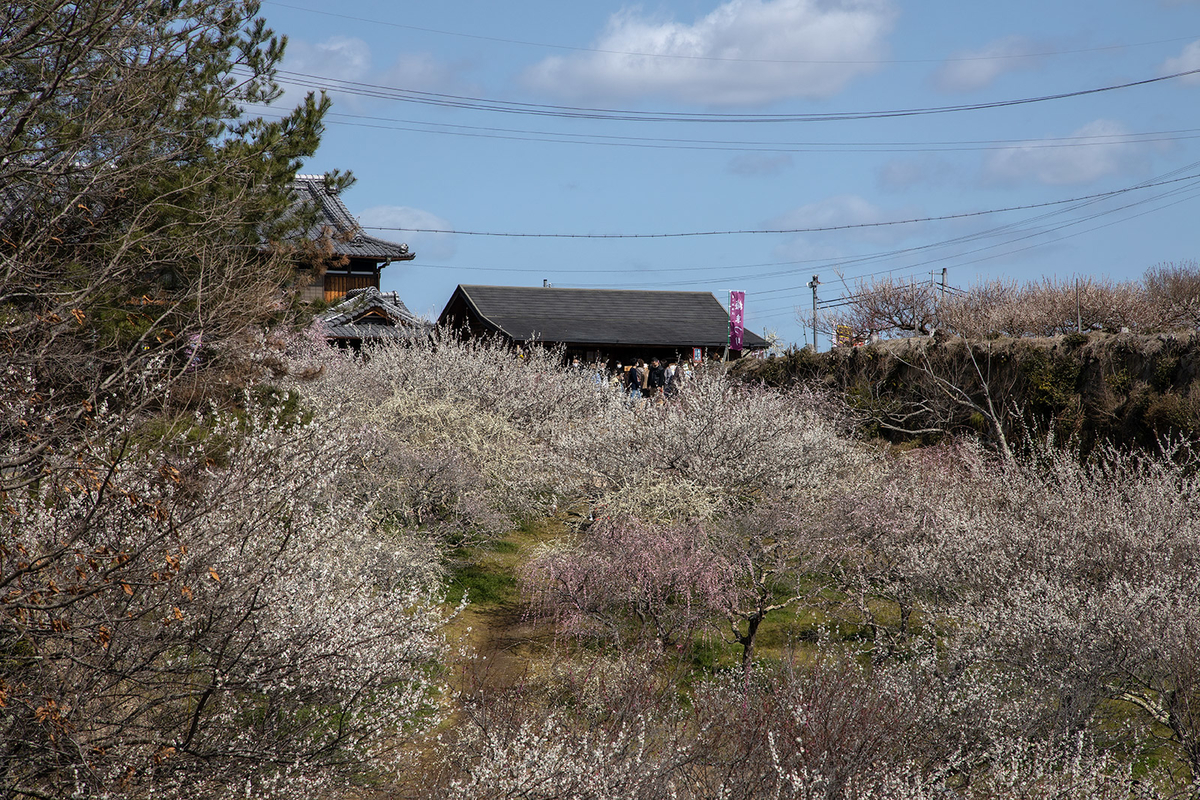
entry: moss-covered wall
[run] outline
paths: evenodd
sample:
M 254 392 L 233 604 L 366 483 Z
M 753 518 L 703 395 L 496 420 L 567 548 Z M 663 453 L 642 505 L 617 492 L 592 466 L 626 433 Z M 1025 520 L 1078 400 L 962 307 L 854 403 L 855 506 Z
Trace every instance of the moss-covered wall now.
M 742 379 L 777 386 L 818 384 L 842 393 L 868 430 L 893 440 L 932 440 L 948 433 L 974 431 L 995 438 L 995 419 L 1010 434 L 1025 426 L 1076 439 L 1085 452 L 1104 440 L 1123 446 L 1152 447 L 1163 435 L 1200 435 L 1200 332 L 1150 336 L 1098 333 L 1055 337 L 967 341 L 955 338 L 918 337 L 816 354 L 806 350 L 767 360 L 743 360 L 730 369 Z

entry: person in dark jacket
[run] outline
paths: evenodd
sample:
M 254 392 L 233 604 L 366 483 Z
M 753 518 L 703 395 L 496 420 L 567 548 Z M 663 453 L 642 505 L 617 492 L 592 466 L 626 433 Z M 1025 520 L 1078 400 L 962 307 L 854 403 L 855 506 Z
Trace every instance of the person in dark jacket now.
M 647 385 L 650 396 L 655 397 L 660 395 L 666 383 L 665 369 L 658 358 L 653 358 L 649 369 L 649 373 Z

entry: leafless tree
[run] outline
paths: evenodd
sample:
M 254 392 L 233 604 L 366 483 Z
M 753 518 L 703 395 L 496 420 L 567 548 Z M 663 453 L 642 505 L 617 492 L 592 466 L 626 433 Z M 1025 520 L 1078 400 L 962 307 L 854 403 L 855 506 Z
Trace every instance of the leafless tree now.
M 982 281 L 965 290 L 953 288 L 945 293 L 934 283 L 906 284 L 889 277 L 860 283 L 845 292 L 840 304 L 824 320 L 828 331 L 844 325 L 859 340 L 870 336 L 925 335 L 935 330 L 969 338 L 1051 336 L 1102 329 L 1113 331 L 1124 329 L 1146 333 L 1196 328 L 1200 303 L 1200 281 L 1194 262 L 1153 266 L 1140 282 L 1118 282 L 1098 277 L 1049 278 L 1026 284 L 1004 279 Z
M 1159 325 L 1167 329 L 1175 327 L 1187 329 L 1200 328 L 1200 264 L 1193 260 L 1184 262 L 1159 264 L 1147 269 L 1143 280 L 1152 306 L 1160 317 Z
M 824 323 L 831 332 L 843 327 L 848 329 L 852 338 L 862 342 L 877 334 L 891 335 L 898 332 L 913 335 L 928 335 L 938 323 L 938 295 L 936 287 L 926 282 L 908 283 L 888 277 L 871 281 L 861 280 L 852 288 L 846 290 L 841 307 L 830 313 Z
M 1012 399 L 1024 380 L 1011 351 L 1012 344 L 1003 340 L 975 342 L 946 336 L 940 332 L 936 336 L 881 343 L 853 362 L 858 371 L 848 375 L 850 399 L 855 413 L 864 421 L 886 431 L 913 437 L 939 437 L 967 432 L 985 433 L 1007 459 L 1013 457 L 1013 436 L 1019 434 L 1025 424 Z

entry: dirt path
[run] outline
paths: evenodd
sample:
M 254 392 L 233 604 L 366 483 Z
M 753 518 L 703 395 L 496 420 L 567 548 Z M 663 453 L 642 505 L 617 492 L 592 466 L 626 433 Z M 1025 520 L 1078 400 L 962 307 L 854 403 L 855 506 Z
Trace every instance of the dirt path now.
M 516 575 L 540 545 L 556 540 L 567 533 L 569 527 L 559 518 L 546 518 L 512 532 L 493 546 L 478 548 L 470 554 L 470 565 L 458 571 L 455 578 L 463 583 L 471 602 L 447 632 L 452 643 L 458 638 L 464 638 L 474 654 L 460 670 L 461 682 L 456 688 L 470 692 L 503 690 L 527 681 L 553 645 L 554 635 L 552 625 L 531 620 L 516 583 Z

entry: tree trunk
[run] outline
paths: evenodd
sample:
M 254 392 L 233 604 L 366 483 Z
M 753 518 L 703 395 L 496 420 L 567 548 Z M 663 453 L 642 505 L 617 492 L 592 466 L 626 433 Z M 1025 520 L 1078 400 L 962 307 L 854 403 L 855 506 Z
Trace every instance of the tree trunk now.
M 754 646 L 756 633 L 762 619 L 760 614 L 756 613 L 751 615 L 747 618 L 748 626 L 746 635 L 738 635 L 738 642 L 743 646 L 742 665 L 744 673 L 748 673 L 754 653 Z

